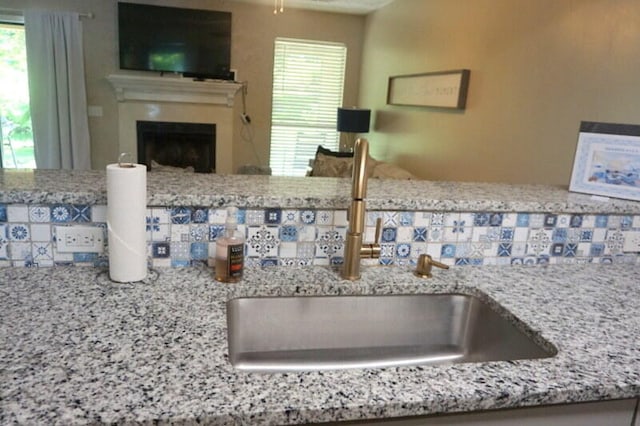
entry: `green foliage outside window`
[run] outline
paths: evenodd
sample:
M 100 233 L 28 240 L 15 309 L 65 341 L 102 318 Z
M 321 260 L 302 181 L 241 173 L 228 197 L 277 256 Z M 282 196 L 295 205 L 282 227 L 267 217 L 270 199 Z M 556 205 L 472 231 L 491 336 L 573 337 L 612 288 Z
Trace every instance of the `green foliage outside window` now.
M 24 27 L 19 25 L 0 25 L 0 87 L 3 87 L 0 91 L 0 139 L 2 151 L 2 165 L 6 168 L 34 168 L 33 138 L 29 102 L 25 37 Z

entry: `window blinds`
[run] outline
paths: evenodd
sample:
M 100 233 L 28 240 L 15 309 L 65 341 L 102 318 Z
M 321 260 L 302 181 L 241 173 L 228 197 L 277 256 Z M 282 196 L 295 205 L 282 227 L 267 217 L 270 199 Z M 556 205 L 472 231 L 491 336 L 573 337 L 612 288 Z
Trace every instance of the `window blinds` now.
M 338 149 L 339 134 L 336 130 L 337 108 L 342 104 L 346 55 L 346 45 L 337 43 L 277 38 L 275 44 L 273 79 L 270 165 L 273 175 L 304 176 L 310 160 L 314 157 L 318 144 L 330 149 Z

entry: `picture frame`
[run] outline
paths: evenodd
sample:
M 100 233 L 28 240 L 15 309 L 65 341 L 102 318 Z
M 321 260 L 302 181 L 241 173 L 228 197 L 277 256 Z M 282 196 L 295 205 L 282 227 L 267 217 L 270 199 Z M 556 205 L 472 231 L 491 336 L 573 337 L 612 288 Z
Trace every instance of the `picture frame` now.
M 394 76 L 388 78 L 387 104 L 399 106 L 411 106 L 465 109 L 470 75 L 470 70 L 466 69 Z
M 575 192 L 608 197 L 640 201 L 640 125 L 620 124 L 593 122 L 581 122 L 569 190 Z

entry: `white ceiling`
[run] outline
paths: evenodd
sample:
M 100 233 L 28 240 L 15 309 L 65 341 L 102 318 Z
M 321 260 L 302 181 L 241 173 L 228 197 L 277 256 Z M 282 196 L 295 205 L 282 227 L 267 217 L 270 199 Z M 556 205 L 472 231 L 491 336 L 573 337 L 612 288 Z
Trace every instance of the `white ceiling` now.
M 285 10 L 290 7 L 295 8 L 315 10 L 343 13 L 360 14 L 367 14 L 376 10 L 392 2 L 394 0 L 284 0 L 284 6 Z M 280 4 L 281 0 L 232 0 L 264 4 L 272 6 L 276 3 Z

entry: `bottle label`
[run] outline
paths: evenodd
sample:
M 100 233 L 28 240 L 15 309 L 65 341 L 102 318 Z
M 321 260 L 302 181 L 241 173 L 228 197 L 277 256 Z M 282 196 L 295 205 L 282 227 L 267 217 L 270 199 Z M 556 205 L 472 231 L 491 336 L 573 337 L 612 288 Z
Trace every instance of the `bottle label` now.
M 227 251 L 227 266 L 228 276 L 237 278 L 241 277 L 243 272 L 244 254 L 244 244 L 234 244 L 228 246 Z

